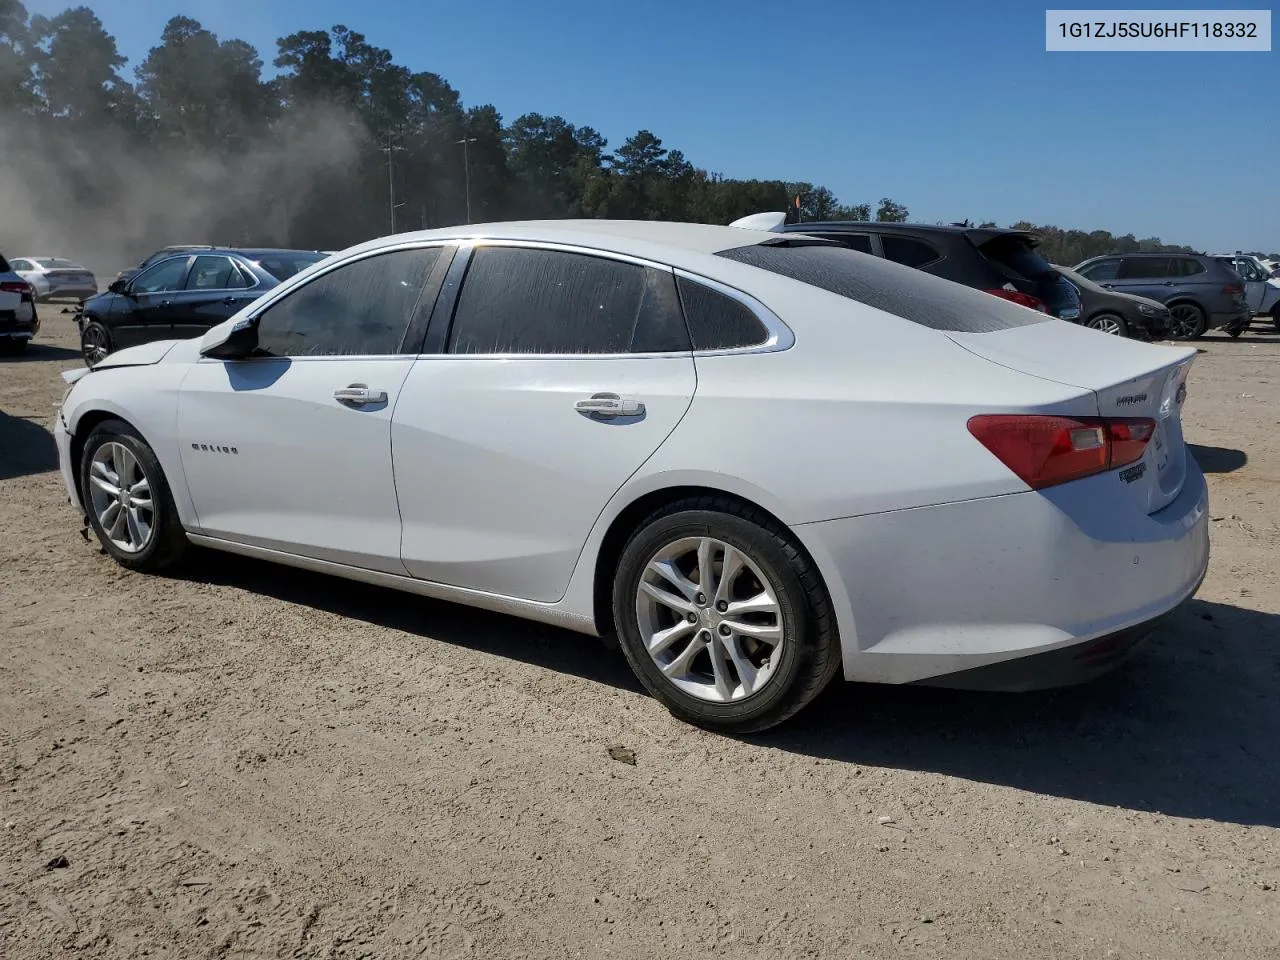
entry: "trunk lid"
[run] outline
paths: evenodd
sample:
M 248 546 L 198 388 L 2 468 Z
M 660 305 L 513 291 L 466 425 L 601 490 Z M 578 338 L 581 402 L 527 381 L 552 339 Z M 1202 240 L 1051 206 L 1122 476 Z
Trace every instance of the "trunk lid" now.
M 1168 505 L 1179 494 L 1186 476 L 1187 456 L 1180 415 L 1187 377 L 1196 356 L 1196 349 L 1156 346 L 1116 337 L 1066 323 L 1048 322 L 987 333 L 947 333 L 948 337 L 963 348 L 993 363 L 1050 381 L 1092 391 L 1097 400 L 1099 416 L 1110 418 L 1150 418 L 1157 426 L 1141 460 L 1115 470 L 1120 480 L 1119 489 L 1147 514 Z

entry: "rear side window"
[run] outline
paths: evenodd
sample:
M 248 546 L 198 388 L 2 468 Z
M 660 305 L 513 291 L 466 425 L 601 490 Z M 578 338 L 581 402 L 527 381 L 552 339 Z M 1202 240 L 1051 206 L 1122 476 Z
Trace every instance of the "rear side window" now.
M 226 256 L 197 256 L 184 284 L 187 291 L 236 289 L 242 289 L 249 285 L 241 275 L 235 264 Z
M 1170 258 L 1150 257 L 1143 257 L 1139 258 L 1127 257 L 1122 260 L 1117 279 L 1159 279 L 1179 275 L 1171 270 L 1171 262 Z
M 290 357 L 397 354 L 430 271 L 441 254 L 438 247 L 388 252 L 358 260 L 328 272 L 304 284 L 265 310 L 259 318 L 258 335 L 259 349 L 273 356 Z
M 1173 262 L 1176 269 L 1170 271 L 1170 276 L 1178 276 L 1185 277 L 1194 276 L 1206 272 L 1206 268 L 1199 260 L 1192 258 L 1175 258 Z
M 762 322 L 746 305 L 729 296 L 698 282 L 679 277 L 677 283 L 694 350 L 700 351 L 733 349 L 755 346 L 765 342 L 769 335 Z
M 939 254 L 930 244 L 918 239 L 893 235 L 882 235 L 881 241 L 884 258 L 911 267 L 919 267 L 939 259 Z
M 981 333 L 1045 322 L 1051 318 L 987 293 L 878 258 L 863 257 L 837 247 L 752 245 L 720 251 L 717 255 L 796 280 L 936 330 Z
M 691 347 L 671 273 L 622 261 L 576 253 L 517 247 L 477 247 L 472 256 L 453 318 L 448 352 L 455 354 L 537 354 L 552 355 L 687 352 Z
M 827 234 L 815 235 L 840 244 L 862 253 L 869 254 L 873 253 L 870 234 L 831 233 Z
M 1010 271 L 1025 279 L 1038 279 L 1052 272 L 1052 266 L 1034 248 L 1028 240 L 1016 234 L 998 237 L 983 244 L 979 248 L 982 254 Z

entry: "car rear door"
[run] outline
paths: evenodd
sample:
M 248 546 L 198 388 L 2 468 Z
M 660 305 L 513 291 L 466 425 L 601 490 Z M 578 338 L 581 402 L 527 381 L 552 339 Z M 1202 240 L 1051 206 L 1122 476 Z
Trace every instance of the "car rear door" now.
M 1243 281 L 1246 299 L 1251 315 L 1263 312 L 1267 286 L 1267 275 L 1252 258 L 1241 257 L 1239 258 L 1218 258 L 1218 261 L 1236 272 Z
M 1127 256 L 1122 258 L 1115 280 L 1101 282 L 1106 287 L 1164 302 L 1168 301 L 1175 291 L 1175 283 L 1173 277 L 1176 273 L 1172 258 L 1166 257 Z
M 384 251 L 339 263 L 265 304 L 257 319 L 260 356 L 237 360 L 200 359 L 185 377 L 179 394 L 178 427 L 185 476 L 203 534 L 220 540 L 379 571 L 405 574 L 400 558 L 400 519 L 392 470 L 391 419 L 414 356 L 403 352 L 405 334 L 420 308 L 429 312 L 447 248 L 437 244 Z
M 203 254 L 195 257 L 189 271 L 182 291 L 175 293 L 171 300 L 172 337 L 187 338 L 201 335 L 206 331 L 234 314 L 262 293 L 260 280 L 225 254 Z
M 392 426 L 393 455 L 403 528 L 402 557 L 414 578 L 547 603 L 561 599 L 590 530 L 611 497 L 663 442 L 688 410 L 695 388 L 694 361 L 671 270 L 654 264 L 527 243 L 485 241 L 460 254 L 445 290 L 461 285 L 452 309 L 443 296 L 420 356 L 406 380 Z

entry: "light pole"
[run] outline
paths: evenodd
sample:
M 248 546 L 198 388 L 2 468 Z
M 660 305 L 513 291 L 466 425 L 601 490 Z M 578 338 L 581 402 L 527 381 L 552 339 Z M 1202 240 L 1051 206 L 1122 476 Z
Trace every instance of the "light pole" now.
M 404 204 L 395 204 L 394 191 L 393 160 L 393 151 L 406 149 L 393 143 L 393 134 L 389 131 L 387 137 L 387 146 L 380 149 L 387 154 L 388 162 L 388 196 L 390 220 L 390 234 L 396 234 L 396 220 L 395 211 L 397 207 Z
M 456 142 L 464 146 L 464 176 L 466 200 L 466 223 L 471 224 L 471 205 L 469 181 L 469 143 L 478 141 L 476 137 L 465 137 Z

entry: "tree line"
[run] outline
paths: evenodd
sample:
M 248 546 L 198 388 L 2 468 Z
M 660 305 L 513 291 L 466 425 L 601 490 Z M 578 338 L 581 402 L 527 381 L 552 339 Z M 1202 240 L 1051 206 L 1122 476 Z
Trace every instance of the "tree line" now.
M 87 257 L 132 256 L 166 243 L 274 244 L 332 250 L 396 230 L 503 219 L 601 217 L 724 223 L 753 212 L 787 209 L 791 219 L 907 220 L 908 208 L 892 199 L 845 205 L 824 185 L 778 180 L 728 178 L 697 166 L 650 131 L 642 129 L 613 149 L 597 130 L 552 114 L 528 113 L 507 122 L 493 105 L 466 106 L 459 91 L 436 73 L 411 70 L 347 26 L 293 33 L 278 40 L 269 76 L 259 52 L 243 40 L 219 38 L 188 16 L 173 17 L 130 79 L 115 41 L 91 8 L 80 6 L 51 17 L 29 15 L 20 0 L 0 0 L 0 192 L 15 199 L 0 227 L 0 243 L 11 250 L 55 243 Z M 1052 256 L 1065 263 L 1135 244 L 1142 249 L 1167 249 L 1158 241 L 1041 227 Z

